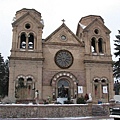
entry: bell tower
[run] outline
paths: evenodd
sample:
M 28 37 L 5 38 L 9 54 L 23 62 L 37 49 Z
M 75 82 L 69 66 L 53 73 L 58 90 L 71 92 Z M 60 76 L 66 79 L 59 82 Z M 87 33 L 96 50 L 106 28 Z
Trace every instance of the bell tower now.
M 10 66 L 9 85 L 9 96 L 15 97 L 18 99 L 32 99 L 36 96 L 34 94 L 37 90 L 40 98 L 42 98 L 42 74 L 43 55 L 42 44 L 42 32 L 44 25 L 43 26 L 43 21 L 41 18 L 41 13 L 40 13 L 34 9 L 27 9 L 25 8 L 18 11 L 17 11 L 15 16 L 14 21 L 12 24 L 13 30 L 12 43 L 11 54 L 9 58 L 10 60 Z M 23 91 L 25 95 L 22 94 Z M 21 90 L 18 90 L 19 87 Z M 22 87 L 25 89 L 21 89 Z M 27 91 L 29 92 L 24 92 Z
M 86 89 L 87 93 L 92 93 L 93 99 L 95 101 L 96 101 L 101 98 L 105 99 L 105 100 L 109 101 L 110 97 L 111 99 L 113 95 L 113 91 L 109 96 L 109 92 L 110 90 L 113 86 L 112 66 L 112 59 L 110 45 L 110 33 L 111 31 L 104 25 L 104 21 L 102 17 L 100 16 L 94 15 L 91 15 L 83 17 L 79 21 L 76 34 L 84 44 L 85 46 L 85 50 L 84 61 L 86 76 L 86 83 L 87 87 Z M 103 92 L 104 88 L 108 89 L 106 93 Z

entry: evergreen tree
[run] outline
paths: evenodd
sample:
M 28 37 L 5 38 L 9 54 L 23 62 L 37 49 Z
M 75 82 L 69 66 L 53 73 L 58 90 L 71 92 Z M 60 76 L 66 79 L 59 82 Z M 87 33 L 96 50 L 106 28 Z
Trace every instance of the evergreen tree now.
M 0 96 L 3 97 L 8 94 L 8 88 L 9 74 L 9 68 L 8 63 L 9 63 L 7 59 L 4 63 L 4 60 L 2 56 L 1 57 L 1 52 L 0 54 Z
M 119 35 L 116 35 L 117 40 L 114 40 L 115 44 L 114 43 L 115 47 L 115 54 L 114 52 L 115 57 L 119 58 L 118 59 L 118 60 L 114 62 L 113 71 L 113 73 L 114 77 L 119 78 L 120 78 L 120 30 L 117 31 L 119 31 Z

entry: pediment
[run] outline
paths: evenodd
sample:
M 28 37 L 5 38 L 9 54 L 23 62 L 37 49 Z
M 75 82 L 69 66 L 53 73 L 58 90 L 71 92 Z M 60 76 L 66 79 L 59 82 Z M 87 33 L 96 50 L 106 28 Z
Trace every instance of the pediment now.
M 51 44 L 57 44 L 72 45 L 76 45 L 83 46 L 83 44 L 77 36 L 63 23 L 59 28 L 58 28 L 44 40 L 44 43 Z
M 96 19 L 87 26 L 85 27 L 83 31 L 89 31 L 89 29 L 90 29 L 97 26 L 98 27 L 102 28 L 102 31 L 103 29 L 106 33 L 110 34 L 111 32 L 103 23 L 96 18 Z
M 42 23 L 29 12 L 28 12 L 22 16 L 12 23 L 12 25 L 13 27 L 18 25 L 23 22 L 28 21 L 34 22 L 34 23 L 39 25 L 39 26 L 43 28 L 44 26 Z

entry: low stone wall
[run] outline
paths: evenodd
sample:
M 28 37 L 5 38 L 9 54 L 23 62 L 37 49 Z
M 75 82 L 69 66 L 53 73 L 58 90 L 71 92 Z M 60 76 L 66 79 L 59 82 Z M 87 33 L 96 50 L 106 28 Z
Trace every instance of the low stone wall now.
M 109 108 L 115 106 L 115 105 L 92 105 L 84 104 L 86 105 L 76 104 L 71 104 L 67 105 L 63 104 L 47 105 L 42 104 L 36 105 L 26 105 L 14 104 L 10 104 L 4 105 L 6 104 L 1 104 L 0 107 L 0 118 L 52 118 L 69 117 L 76 117 L 93 116 L 101 116 L 101 114 L 105 116 L 108 116 L 109 114 Z M 99 111 L 101 112 L 96 112 Z

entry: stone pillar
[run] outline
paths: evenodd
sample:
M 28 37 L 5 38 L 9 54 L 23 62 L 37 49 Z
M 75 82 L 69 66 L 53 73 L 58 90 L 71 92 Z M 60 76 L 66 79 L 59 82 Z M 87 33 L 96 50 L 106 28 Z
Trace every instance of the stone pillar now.
M 87 94 L 91 93 L 92 94 L 92 89 L 91 76 L 91 68 L 87 67 L 86 68 L 86 88 Z M 93 96 L 94 95 L 92 95 L 92 96 Z
M 17 34 L 17 30 L 15 26 L 12 31 L 13 31 L 12 44 L 12 50 L 15 50 L 17 46 L 16 47 L 17 43 L 16 38 L 17 40 L 19 39 L 15 37 L 18 37 L 16 36 Z
M 102 47 L 103 45 L 103 53 L 106 54 L 106 50 L 105 43 L 104 41 Z
M 41 61 L 37 63 L 37 71 L 38 69 L 37 73 L 37 77 L 36 90 L 38 90 L 39 98 L 40 99 L 42 99 L 43 95 L 42 97 L 42 91 L 43 93 L 42 88 L 42 77 L 43 79 L 42 72 L 42 61 Z
M 109 95 L 109 100 L 112 99 L 113 99 L 114 95 L 113 86 L 114 88 L 114 83 L 112 71 L 112 64 L 111 67 L 109 69 L 109 79 L 108 83 L 109 91 L 108 89 L 109 93 L 108 92 Z M 110 95 L 110 93 L 111 93 L 111 94 Z
M 28 36 L 26 36 L 26 50 L 28 50 Z
M 96 41 L 95 44 L 96 49 L 96 53 L 99 54 L 98 45 L 98 41 Z
M 17 49 L 20 49 L 20 44 L 21 40 L 20 42 L 20 36 L 18 36 L 18 42 Z
M 36 42 L 37 46 L 37 50 L 40 51 L 42 50 L 42 28 L 39 28 L 38 34 L 37 37 L 37 44 Z
M 11 59 L 10 66 L 9 79 L 9 88 L 8 97 L 13 99 L 14 97 L 15 99 L 15 67 L 13 59 L 12 61 Z
M 103 93 L 102 89 L 102 85 L 100 81 L 99 85 L 100 89 L 99 88 L 100 92 L 100 98 L 99 99 L 103 98 L 102 97 L 102 91 Z

